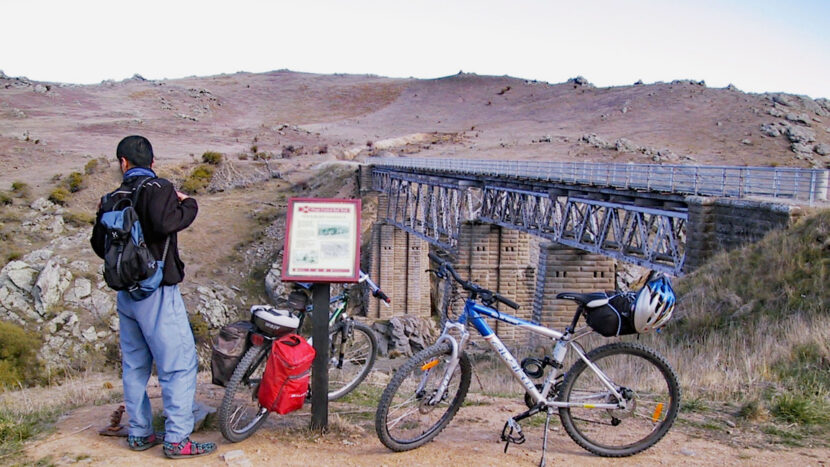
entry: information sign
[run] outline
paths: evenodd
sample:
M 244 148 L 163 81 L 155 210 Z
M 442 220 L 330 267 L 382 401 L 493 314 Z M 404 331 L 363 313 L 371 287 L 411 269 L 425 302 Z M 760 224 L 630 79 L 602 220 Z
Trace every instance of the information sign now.
M 337 283 L 342 282 L 359 282 L 360 236 L 360 219 L 361 203 L 359 199 L 325 199 L 291 198 L 288 203 L 288 208 L 282 274 L 282 281 L 317 282 Z

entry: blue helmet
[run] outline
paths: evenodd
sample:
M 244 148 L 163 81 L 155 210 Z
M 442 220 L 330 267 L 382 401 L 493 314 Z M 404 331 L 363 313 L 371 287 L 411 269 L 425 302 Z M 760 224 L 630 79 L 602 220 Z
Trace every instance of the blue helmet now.
M 635 305 L 634 318 L 635 327 L 638 333 L 645 333 L 658 329 L 666 324 L 671 318 L 676 301 L 676 297 L 669 278 L 661 273 L 653 273 L 644 287 L 638 292 Z

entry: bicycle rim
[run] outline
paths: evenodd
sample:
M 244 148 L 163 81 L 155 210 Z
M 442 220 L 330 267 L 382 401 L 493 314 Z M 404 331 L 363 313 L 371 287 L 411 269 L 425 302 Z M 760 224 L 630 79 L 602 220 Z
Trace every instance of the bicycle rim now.
M 592 453 L 607 457 L 619 457 L 633 455 L 654 445 L 668 432 L 677 415 L 680 395 L 676 375 L 664 358 L 644 346 L 628 343 L 614 343 L 592 350 L 587 356 L 610 380 L 626 401 L 626 408 L 613 410 L 580 407 L 560 408 L 560 415 L 563 425 L 570 437 L 578 444 Z M 599 404 L 617 403 L 617 400 L 596 374 L 580 359 L 574 365 L 566 376 L 559 399 L 570 403 Z
M 232 442 L 239 442 L 249 437 L 260 427 L 270 413 L 258 403 L 257 394 L 265 367 L 270 347 L 266 345 L 259 347 L 251 347 L 246 353 L 235 370 L 226 387 L 226 391 L 218 412 L 220 430 L 225 438 Z
M 395 374 L 381 397 L 375 419 L 376 432 L 384 445 L 395 451 L 403 451 L 416 448 L 431 440 L 443 430 L 453 417 L 465 398 L 471 380 L 471 366 L 466 354 L 462 353 L 458 363 L 453 372 L 447 390 L 438 402 L 432 400 L 441 382 L 449 368 L 451 353 L 450 346 L 445 343 L 428 347 L 409 359 Z
M 328 399 L 332 401 L 341 398 L 357 387 L 370 372 L 375 362 L 377 345 L 375 336 L 370 328 L 362 323 L 342 321 L 335 326 L 330 334 L 330 341 L 328 375 L 329 390 Z

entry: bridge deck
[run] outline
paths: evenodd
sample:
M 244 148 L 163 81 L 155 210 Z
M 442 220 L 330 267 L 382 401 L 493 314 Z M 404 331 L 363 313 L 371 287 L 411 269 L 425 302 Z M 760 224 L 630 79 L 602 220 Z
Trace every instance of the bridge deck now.
M 372 161 L 374 166 L 413 171 L 464 174 L 479 176 L 517 178 L 563 183 L 610 187 L 627 190 L 664 192 L 687 195 L 733 197 L 769 197 L 811 203 L 828 200 L 828 170 L 770 167 L 703 166 L 642 164 L 608 164 L 576 162 L 530 161 L 492 161 L 452 159 L 380 158 Z

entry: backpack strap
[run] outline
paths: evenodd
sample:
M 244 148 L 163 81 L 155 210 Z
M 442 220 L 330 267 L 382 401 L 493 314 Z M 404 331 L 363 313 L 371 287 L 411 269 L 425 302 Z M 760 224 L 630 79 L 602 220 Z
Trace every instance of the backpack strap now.
M 132 199 L 132 203 L 133 207 L 135 207 L 141 190 L 146 182 L 157 177 L 151 177 L 149 176 L 142 179 L 135 188 L 133 194 Z
M 135 188 L 131 201 L 134 208 L 136 206 L 140 192 L 146 182 L 147 182 L 158 177 L 147 176 L 141 180 Z M 171 236 L 169 234 L 166 238 L 163 253 L 161 257 L 158 261 L 165 261 L 168 251 Z

